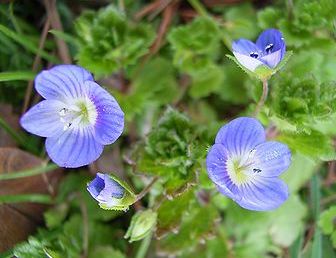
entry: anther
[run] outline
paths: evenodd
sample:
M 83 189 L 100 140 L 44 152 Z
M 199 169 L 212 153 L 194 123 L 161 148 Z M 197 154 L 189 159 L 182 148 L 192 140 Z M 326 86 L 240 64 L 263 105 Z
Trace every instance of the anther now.
M 253 171 L 254 173 L 258 173 L 262 172 L 262 170 L 257 168 L 254 168 Z
M 63 129 L 64 131 L 70 128 L 72 124 L 73 123 L 68 123 L 64 125 Z
M 273 48 L 274 45 L 271 43 L 272 44 L 268 44 L 265 48 L 265 50 L 267 54 L 271 52 Z
M 63 108 L 59 111 L 59 115 L 61 116 L 65 116 L 68 111 L 68 109 L 67 108 Z
M 258 56 L 258 53 L 254 52 L 251 52 L 250 55 L 250 57 L 254 58 L 258 58 L 259 54 Z

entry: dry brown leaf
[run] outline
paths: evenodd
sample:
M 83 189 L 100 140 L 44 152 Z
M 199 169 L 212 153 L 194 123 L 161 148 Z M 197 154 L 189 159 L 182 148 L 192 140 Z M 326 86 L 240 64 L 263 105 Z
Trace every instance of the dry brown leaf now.
M 13 112 L 12 106 L 5 104 L 1 103 L 0 106 L 0 113 L 1 117 L 13 130 L 18 131 L 19 129 L 19 117 L 15 114 Z M 11 138 L 11 136 L 0 127 L 0 147 L 13 147 L 17 146 L 15 141 Z
M 11 204 L 0 205 L 0 253 L 10 248 L 16 243 L 26 239 L 29 235 L 33 233 L 37 225 L 41 224 L 43 220 L 43 212 L 47 207 L 46 205 L 31 203 L 15 203 Z M 43 175 L 39 175 L 11 180 L 4 180 L 0 181 L 0 195 L 31 194 L 50 194 L 50 188 L 55 189 L 57 186 L 62 174 L 61 168 Z M 0 174 L 9 173 L 30 169 L 41 166 L 44 164 L 43 160 L 31 154 L 15 148 L 0 148 Z

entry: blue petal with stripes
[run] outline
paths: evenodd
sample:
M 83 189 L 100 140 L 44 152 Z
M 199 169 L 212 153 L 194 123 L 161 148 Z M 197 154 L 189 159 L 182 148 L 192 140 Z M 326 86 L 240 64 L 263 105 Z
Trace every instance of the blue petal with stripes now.
M 240 117 L 230 122 L 221 128 L 216 136 L 215 143 L 208 152 L 206 163 L 208 175 L 221 193 L 232 199 L 242 207 L 250 210 L 261 211 L 273 210 L 280 206 L 288 197 L 288 190 L 287 186 L 278 176 L 288 169 L 291 163 L 291 153 L 289 149 L 285 144 L 274 141 L 266 141 L 266 137 L 264 129 L 260 122 L 254 118 L 244 117 Z
M 74 65 L 59 65 L 47 70 L 43 71 L 38 74 L 35 80 L 35 88 L 40 95 L 44 98 L 41 102 L 34 106 L 23 115 L 20 121 L 22 127 L 29 132 L 46 138 L 46 149 L 48 154 L 52 161 L 62 167 L 74 168 L 87 165 L 98 159 L 102 152 L 105 145 L 115 142 L 121 136 L 124 126 L 124 114 L 114 97 L 94 81 L 92 76 L 88 71 L 81 67 Z

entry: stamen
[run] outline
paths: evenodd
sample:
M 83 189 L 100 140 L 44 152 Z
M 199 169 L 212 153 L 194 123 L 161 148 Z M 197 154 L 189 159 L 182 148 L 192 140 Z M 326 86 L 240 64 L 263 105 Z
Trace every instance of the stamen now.
M 269 44 L 265 47 L 265 50 L 267 54 L 271 53 L 272 50 L 274 45 L 271 43 Z
M 64 131 L 70 128 L 72 124 L 73 123 L 68 123 L 64 125 L 63 129 Z
M 250 57 L 254 58 L 258 58 L 259 54 L 258 56 L 258 53 L 254 52 L 251 52 L 250 55 Z
M 84 126 L 90 124 L 94 124 L 98 115 L 94 104 L 91 100 L 84 98 L 82 99 L 78 99 L 73 103 L 72 104 L 58 110 L 60 122 L 64 124 L 63 125 L 64 130 L 66 130 L 72 126 L 73 127 L 77 128 L 77 126 Z
M 61 117 L 66 115 L 67 114 L 69 110 L 66 108 L 62 108 L 59 112 L 59 114 Z
M 253 171 L 254 173 L 258 173 L 262 172 L 262 170 L 258 168 L 254 168 Z

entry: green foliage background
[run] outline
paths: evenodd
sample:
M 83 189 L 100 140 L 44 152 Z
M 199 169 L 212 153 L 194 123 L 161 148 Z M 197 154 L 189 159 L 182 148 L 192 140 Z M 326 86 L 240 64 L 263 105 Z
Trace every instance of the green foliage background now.
M 333 172 L 329 168 L 335 158 L 336 112 L 336 0 L 257 1 L 253 4 L 242 1 L 221 5 L 206 5 L 209 1 L 171 1 L 168 5 L 174 5 L 172 19 L 158 49 L 152 48 L 158 38 L 158 32 L 167 7 L 160 7 L 141 19 L 137 14 L 150 2 L 125 0 L 110 4 L 86 1 L 57 1 L 57 7 L 65 31 L 50 31 L 42 51 L 37 50 L 41 27 L 47 16 L 37 2 L 16 2 L 0 5 L 0 101 L 12 105 L 17 113 L 21 111 L 27 81 L 33 79 L 36 72 L 30 72 L 37 53 L 43 59 L 36 71 L 63 62 L 57 54 L 56 38 L 66 42 L 74 62 L 84 67 L 94 74 L 96 80 L 117 99 L 125 113 L 126 125 L 122 138 L 107 151 L 117 148 L 120 173 L 139 193 L 153 177 L 156 181 L 148 195 L 127 211 L 106 211 L 99 208 L 86 191 L 86 183 L 91 179 L 86 168 L 70 171 L 62 182 L 53 206 L 45 214 L 45 222 L 34 236 L 10 250 L 4 255 L 22 257 L 81 257 L 85 248 L 87 257 L 179 257 L 224 257 L 247 258 L 274 257 L 335 257 L 336 240 L 335 209 L 336 182 L 329 179 Z M 218 193 L 206 175 L 205 162 L 207 150 L 213 143 L 217 130 L 228 121 L 239 116 L 251 116 L 262 91 L 261 82 L 243 71 L 225 55 L 231 54 L 231 41 L 240 38 L 255 40 L 261 31 L 268 28 L 276 28 L 282 31 L 289 51 L 294 52 L 285 66 L 269 80 L 270 93 L 264 107 L 258 117 L 267 129 L 268 136 L 288 144 L 293 154 L 293 163 L 283 177 L 290 189 L 290 199 L 277 210 L 269 212 L 254 212 L 242 209 L 232 201 Z M 15 139 L 21 148 L 37 155 L 43 141 L 22 131 Z M 149 222 L 139 218 L 142 213 L 134 209 L 151 213 Z M 83 223 L 83 204 L 89 217 Z M 0 124 L 10 134 L 11 130 L 4 122 Z M 131 224 L 128 240 L 123 238 Z

